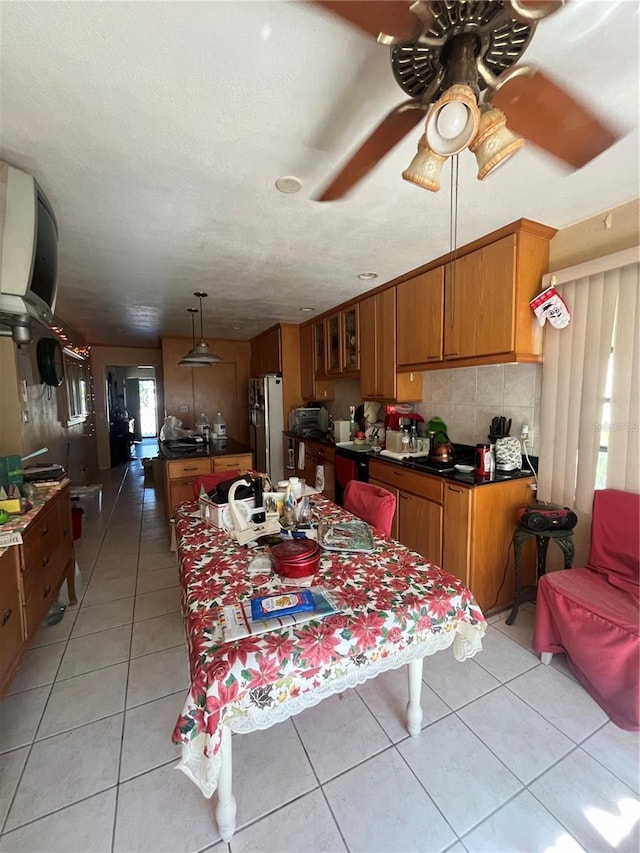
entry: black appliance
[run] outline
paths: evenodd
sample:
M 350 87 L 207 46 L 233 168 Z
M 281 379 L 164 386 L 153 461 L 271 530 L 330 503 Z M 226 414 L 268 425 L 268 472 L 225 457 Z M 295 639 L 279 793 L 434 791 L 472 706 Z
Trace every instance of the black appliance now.
M 553 530 L 572 530 L 576 525 L 578 521 L 577 515 L 568 507 L 550 504 L 526 505 L 518 511 L 518 521 L 520 525 L 533 532 Z
M 343 505 L 344 490 L 348 481 L 355 479 L 364 482 L 368 482 L 369 478 L 369 459 L 367 454 L 354 452 L 350 453 L 339 448 L 336 448 L 335 463 L 335 495 L 336 503 L 341 506 Z

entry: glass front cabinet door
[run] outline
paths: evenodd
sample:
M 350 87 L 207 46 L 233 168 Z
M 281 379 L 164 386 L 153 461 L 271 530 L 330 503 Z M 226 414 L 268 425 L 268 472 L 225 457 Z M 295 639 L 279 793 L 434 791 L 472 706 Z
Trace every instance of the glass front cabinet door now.
M 351 308 L 341 311 L 342 323 L 342 370 L 345 372 L 354 372 L 359 370 L 359 347 L 358 306 L 356 305 Z
M 342 367 L 340 345 L 341 340 L 340 329 L 340 314 L 336 314 L 326 319 L 327 361 L 327 372 L 332 374 L 342 372 Z
M 326 376 L 327 372 L 326 367 L 324 321 L 315 322 L 313 327 L 314 345 L 314 357 L 315 377 L 321 377 Z

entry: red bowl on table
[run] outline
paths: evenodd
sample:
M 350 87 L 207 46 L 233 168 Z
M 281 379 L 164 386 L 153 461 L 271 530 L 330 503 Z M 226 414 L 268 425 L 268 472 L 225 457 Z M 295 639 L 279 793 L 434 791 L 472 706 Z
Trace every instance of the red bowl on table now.
M 290 578 L 298 578 L 307 577 L 315 574 L 319 566 L 321 552 L 317 542 L 306 538 L 286 541 L 272 547 L 271 551 L 275 562 L 275 571 L 282 576 Z

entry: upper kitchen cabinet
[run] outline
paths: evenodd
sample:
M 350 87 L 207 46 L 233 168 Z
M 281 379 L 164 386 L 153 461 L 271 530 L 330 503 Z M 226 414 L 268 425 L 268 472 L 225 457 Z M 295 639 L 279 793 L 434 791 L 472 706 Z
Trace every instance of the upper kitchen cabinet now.
M 251 376 L 256 377 L 266 373 L 283 373 L 293 363 L 297 363 L 299 356 L 299 326 L 292 324 L 279 324 L 251 339 Z
M 324 337 L 326 344 L 326 371 L 328 375 L 339 375 L 343 378 L 356 377 L 359 372 L 359 339 L 358 306 L 354 305 L 329 316 L 324 321 Z
M 510 362 L 540 362 L 542 358 L 542 331 L 528 303 L 540 291 L 542 276 L 548 271 L 549 243 L 556 230 L 525 220 L 519 221 L 463 249 L 445 267 L 444 330 L 444 361 L 462 366 Z
M 436 268 L 396 285 L 397 329 L 397 361 L 399 371 L 415 368 L 420 370 L 429 363 L 442 361 L 443 355 L 444 280 L 444 266 Z
M 405 401 L 415 401 L 423 398 L 421 373 L 398 373 L 396 357 L 396 288 L 389 288 L 359 302 L 360 341 L 360 377 L 361 393 L 364 400 Z
M 316 323 L 300 326 L 300 360 L 301 396 L 304 401 L 331 400 L 335 397 L 333 381 L 318 378 L 316 373 L 315 344 Z

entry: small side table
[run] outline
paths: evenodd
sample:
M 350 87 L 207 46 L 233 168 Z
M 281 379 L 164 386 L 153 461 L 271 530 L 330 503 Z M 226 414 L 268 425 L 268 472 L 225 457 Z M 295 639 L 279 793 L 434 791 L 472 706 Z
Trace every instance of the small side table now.
M 513 624 L 517 615 L 520 604 L 524 602 L 523 593 L 532 590 L 534 594 L 531 600 L 535 600 L 535 587 L 521 588 L 521 561 L 522 549 L 525 543 L 530 537 L 534 536 L 536 540 L 537 556 L 537 579 L 545 574 L 547 552 L 549 541 L 554 541 L 563 552 L 565 569 L 572 568 L 574 553 L 573 530 L 551 530 L 534 532 L 517 522 L 513 538 L 514 550 L 515 585 L 514 602 L 510 615 L 506 620 L 507 625 Z

